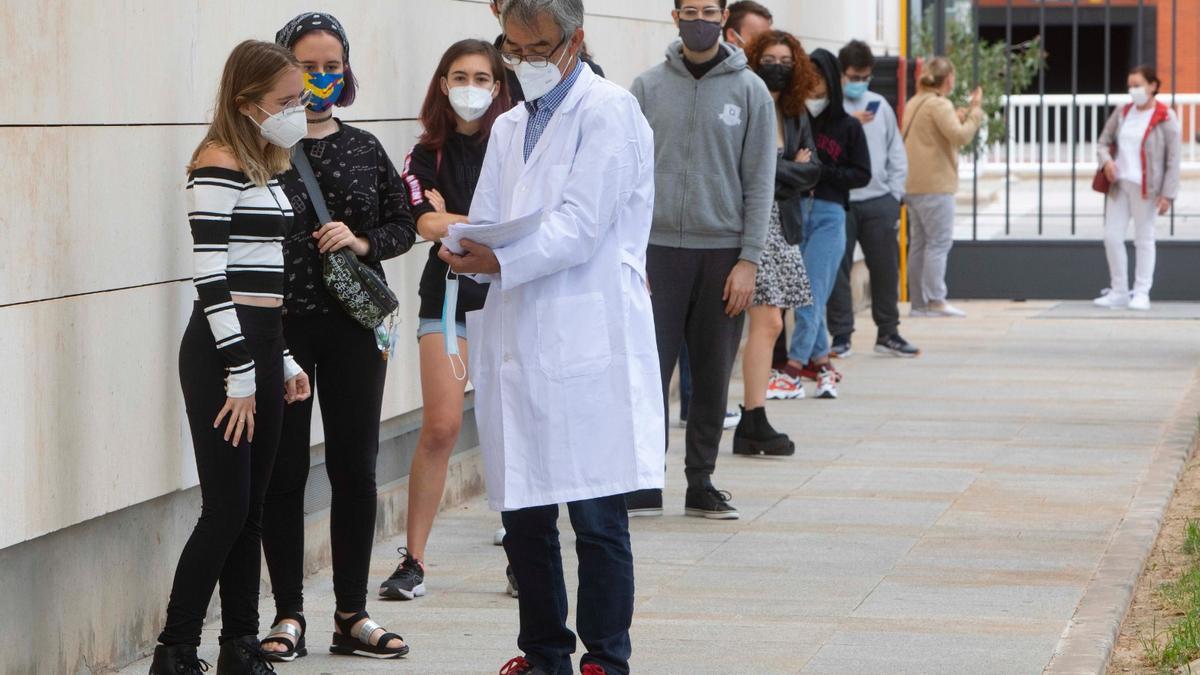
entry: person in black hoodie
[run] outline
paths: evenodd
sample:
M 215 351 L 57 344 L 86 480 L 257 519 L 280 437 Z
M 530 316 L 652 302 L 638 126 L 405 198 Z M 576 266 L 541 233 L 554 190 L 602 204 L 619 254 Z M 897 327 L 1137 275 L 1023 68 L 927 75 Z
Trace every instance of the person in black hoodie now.
M 830 345 L 826 325 L 826 305 L 834 286 L 845 247 L 845 222 L 850 190 L 868 185 L 871 177 L 870 155 L 862 125 L 844 111 L 840 66 L 835 55 L 824 49 L 817 49 L 810 56 L 821 77 L 806 101 L 816 139 L 818 159 L 822 167 L 821 176 L 812 196 L 804 202 L 802 253 L 813 291 L 813 304 L 795 309 L 796 327 L 788 352 L 788 363 L 780 375 L 797 388 L 802 377 L 817 380 L 816 397 L 830 399 L 837 397 L 837 386 L 840 376 L 832 367 L 829 359 Z

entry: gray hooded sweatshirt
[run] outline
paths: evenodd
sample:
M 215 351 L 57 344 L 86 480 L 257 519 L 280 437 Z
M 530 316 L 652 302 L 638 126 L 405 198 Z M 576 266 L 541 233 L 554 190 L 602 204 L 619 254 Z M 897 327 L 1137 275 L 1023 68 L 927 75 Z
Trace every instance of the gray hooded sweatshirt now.
M 777 152 L 774 103 L 764 82 L 750 69 L 744 52 L 728 44 L 731 55 L 697 81 L 685 65 L 680 39 L 667 49 L 666 60 L 638 76 L 631 88 L 654 132 L 656 192 L 650 244 L 664 247 L 702 249 L 741 249 L 740 258 L 758 264 L 765 245 L 774 195 Z

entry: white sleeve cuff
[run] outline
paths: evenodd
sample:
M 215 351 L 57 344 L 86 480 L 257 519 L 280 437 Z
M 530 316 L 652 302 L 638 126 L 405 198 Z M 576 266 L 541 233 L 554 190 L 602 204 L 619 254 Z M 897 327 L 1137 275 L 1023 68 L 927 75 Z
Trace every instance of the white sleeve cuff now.
M 284 377 L 285 382 L 290 380 L 304 372 L 289 352 L 285 350 L 283 357 Z
M 245 398 L 256 394 L 256 377 L 253 365 L 249 370 L 238 373 L 230 373 L 226 379 L 226 393 L 229 398 Z

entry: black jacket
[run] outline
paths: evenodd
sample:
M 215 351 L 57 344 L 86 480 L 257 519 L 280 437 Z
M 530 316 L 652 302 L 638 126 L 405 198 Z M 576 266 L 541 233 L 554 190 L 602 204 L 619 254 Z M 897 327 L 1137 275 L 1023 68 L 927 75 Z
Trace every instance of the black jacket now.
M 818 153 L 822 169 L 821 178 L 815 190 L 815 198 L 842 204 L 848 208 L 850 190 L 863 187 L 869 184 L 871 179 L 871 166 L 868 146 L 861 123 L 845 111 L 844 107 L 840 67 L 836 57 L 826 49 L 817 49 L 810 56 L 826 83 L 829 102 L 822 114 L 812 119 Z
M 777 164 L 775 196 L 779 206 L 781 224 L 785 239 L 790 244 L 795 245 L 800 243 L 803 237 L 803 198 L 810 195 L 821 177 L 821 166 L 817 157 L 815 141 L 807 113 L 797 117 L 784 117 L 784 146 Z M 806 163 L 800 163 L 792 160 L 802 148 L 807 148 L 813 152 L 813 159 Z

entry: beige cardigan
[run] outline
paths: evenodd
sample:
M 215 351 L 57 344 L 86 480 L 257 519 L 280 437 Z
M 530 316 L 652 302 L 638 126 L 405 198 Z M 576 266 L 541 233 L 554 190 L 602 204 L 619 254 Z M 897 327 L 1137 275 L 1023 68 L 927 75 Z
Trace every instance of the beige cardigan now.
M 954 105 L 939 93 L 924 89 L 906 103 L 902 127 L 909 164 L 909 171 L 906 187 L 906 194 L 955 194 L 958 189 L 958 150 L 973 140 L 983 122 L 983 111 L 978 108 L 972 109 L 963 123 L 959 121 Z

